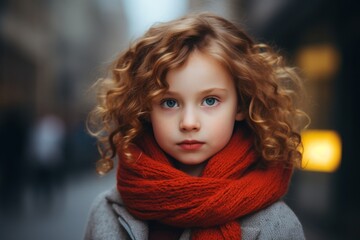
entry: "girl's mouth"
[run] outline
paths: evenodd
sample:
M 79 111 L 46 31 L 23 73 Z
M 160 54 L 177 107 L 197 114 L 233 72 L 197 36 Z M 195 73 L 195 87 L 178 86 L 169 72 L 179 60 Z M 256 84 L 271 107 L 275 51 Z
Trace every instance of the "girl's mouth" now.
M 201 148 L 204 144 L 204 142 L 202 142 L 195 140 L 187 140 L 183 141 L 177 144 L 178 145 L 179 145 L 181 149 L 190 151 L 193 150 L 197 150 Z

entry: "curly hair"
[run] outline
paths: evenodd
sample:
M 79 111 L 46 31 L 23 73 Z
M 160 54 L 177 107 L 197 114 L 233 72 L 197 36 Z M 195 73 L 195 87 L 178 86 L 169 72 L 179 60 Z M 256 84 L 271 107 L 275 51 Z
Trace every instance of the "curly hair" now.
M 303 119 L 308 116 L 298 108 L 299 98 L 302 88 L 301 78 L 294 69 L 286 66 L 282 57 L 273 51 L 268 45 L 255 43 L 245 32 L 234 24 L 225 19 L 210 13 L 198 13 L 165 23 L 159 23 L 154 25 L 142 36 L 121 53 L 110 68 L 109 77 L 99 80 L 96 85 L 99 89 L 98 104 L 89 116 L 88 123 L 91 134 L 98 138 L 98 144 L 101 157 L 97 165 L 98 173 L 103 174 L 113 169 L 113 159 L 116 155 L 116 150 L 121 150 L 131 159 L 129 147 L 149 124 L 149 116 L 153 99 L 167 90 L 166 76 L 169 70 L 181 67 L 195 50 L 207 54 L 215 59 L 227 69 L 232 77 L 237 91 L 239 108 L 244 111 L 246 124 L 253 130 L 256 150 L 261 157 L 259 161 L 266 165 L 272 162 L 281 162 L 290 166 L 299 166 L 302 158 L 301 137 L 299 133 L 303 126 Z

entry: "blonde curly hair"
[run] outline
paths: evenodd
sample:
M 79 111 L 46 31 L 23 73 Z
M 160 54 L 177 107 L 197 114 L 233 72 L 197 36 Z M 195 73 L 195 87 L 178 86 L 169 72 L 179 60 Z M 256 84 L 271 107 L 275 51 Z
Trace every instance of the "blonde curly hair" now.
M 97 170 L 101 175 L 113 169 L 113 159 L 116 155 L 117 150 L 123 151 L 130 158 L 129 147 L 147 126 L 152 127 L 148 120 L 151 109 L 151 103 L 154 98 L 168 89 L 166 78 L 168 71 L 179 67 L 186 62 L 190 54 L 196 50 L 211 56 L 226 68 L 233 77 L 238 96 L 238 105 L 245 113 L 245 122 L 254 131 L 255 141 L 255 149 L 261 157 L 259 161 L 263 164 L 267 165 L 272 162 L 281 162 L 290 166 L 299 166 L 302 158 L 301 137 L 299 133 L 304 125 L 302 120 L 308 116 L 298 108 L 298 99 L 302 89 L 301 80 L 295 70 L 286 66 L 282 58 L 268 46 L 264 44 L 257 44 L 241 29 L 225 19 L 210 13 L 198 13 L 165 23 L 160 23 L 153 26 L 127 49 L 119 55 L 110 68 L 111 76 L 98 81 L 96 85 L 99 89 L 98 104 L 90 114 L 88 120 L 88 127 L 91 134 L 98 138 L 98 144 L 101 157 L 97 165 Z

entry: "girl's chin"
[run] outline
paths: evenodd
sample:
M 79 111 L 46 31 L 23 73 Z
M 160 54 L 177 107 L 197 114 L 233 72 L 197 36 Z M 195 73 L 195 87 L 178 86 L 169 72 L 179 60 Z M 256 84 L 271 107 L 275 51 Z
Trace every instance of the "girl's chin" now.
M 184 172 L 192 176 L 200 176 L 203 170 L 207 164 L 208 160 L 186 161 L 182 161 L 174 160 L 174 158 L 172 158 L 172 162 L 175 168 Z

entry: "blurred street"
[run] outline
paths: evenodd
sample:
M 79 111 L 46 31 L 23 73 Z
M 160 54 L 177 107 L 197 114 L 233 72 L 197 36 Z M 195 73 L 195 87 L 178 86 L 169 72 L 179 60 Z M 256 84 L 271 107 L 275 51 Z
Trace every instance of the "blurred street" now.
M 90 207 L 96 196 L 103 191 L 110 188 L 114 185 L 115 170 L 103 177 L 97 176 L 95 172 L 91 170 L 65 179 L 62 186 L 52 186 L 54 187 L 50 201 L 40 201 L 44 205 L 39 206 L 40 202 L 35 202 L 36 197 L 32 187 L 25 188 L 24 195 L 24 201 L 21 206 L 16 206 L 24 209 L 16 214 L 5 214 L 0 211 L 0 239 L 5 240 L 25 239 L 34 240 L 50 239 L 54 240 L 73 239 L 82 239 Z

